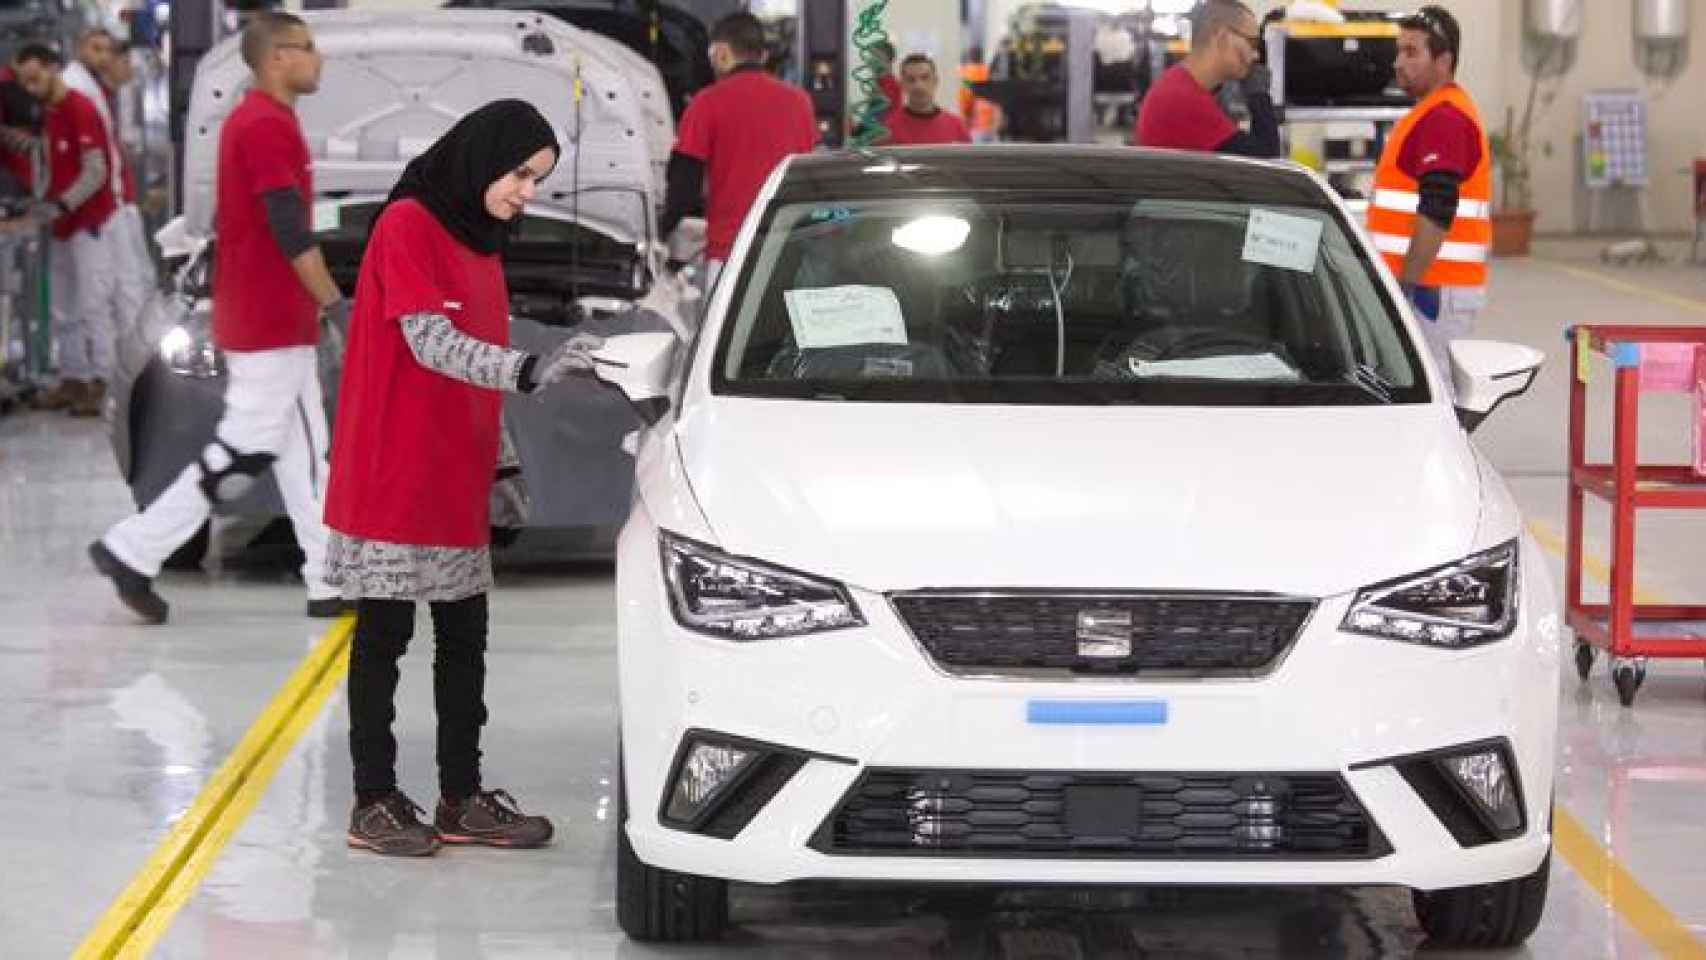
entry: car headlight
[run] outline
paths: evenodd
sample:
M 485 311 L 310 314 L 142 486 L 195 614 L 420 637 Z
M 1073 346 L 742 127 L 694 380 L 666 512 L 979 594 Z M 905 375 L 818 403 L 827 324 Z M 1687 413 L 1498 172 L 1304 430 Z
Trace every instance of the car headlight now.
M 663 566 L 674 617 L 686 628 L 740 642 L 795 636 L 864 625 L 865 621 L 847 590 L 840 584 L 749 559 L 733 557 L 708 546 L 665 533 L 659 535 Z
M 159 340 L 159 350 L 162 360 L 173 373 L 197 379 L 219 378 L 224 372 L 223 356 L 207 334 L 194 332 L 185 324 L 177 324 L 167 331 Z
M 1519 566 L 1519 542 L 1515 540 L 1440 567 L 1367 587 L 1359 591 L 1344 619 L 1341 630 L 1407 642 L 1450 648 L 1464 648 L 1490 643 L 1510 635 L 1517 622 Z

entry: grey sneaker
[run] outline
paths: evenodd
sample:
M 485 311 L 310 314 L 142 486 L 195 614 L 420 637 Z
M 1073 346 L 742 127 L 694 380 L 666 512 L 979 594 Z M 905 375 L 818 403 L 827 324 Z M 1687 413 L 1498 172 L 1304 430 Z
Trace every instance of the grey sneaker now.
M 395 856 L 429 856 L 439 848 L 439 839 L 433 828 L 418 819 L 425 811 L 400 792 L 393 792 L 385 798 L 353 811 L 347 841 L 349 846 Z
M 517 848 L 539 847 L 549 842 L 555 832 L 551 821 L 543 816 L 522 814 L 516 800 L 505 790 L 479 791 L 462 802 L 453 802 L 440 798 L 433 821 L 443 842 L 451 844 L 481 844 L 498 847 Z

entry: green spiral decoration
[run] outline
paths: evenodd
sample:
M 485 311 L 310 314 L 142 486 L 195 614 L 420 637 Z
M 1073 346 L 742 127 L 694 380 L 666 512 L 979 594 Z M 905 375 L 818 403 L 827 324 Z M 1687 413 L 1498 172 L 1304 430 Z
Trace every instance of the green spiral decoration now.
M 851 39 L 858 56 L 858 64 L 852 72 L 852 78 L 861 97 L 855 104 L 852 112 L 856 118 L 850 143 L 853 148 L 863 148 L 885 138 L 890 131 L 881 124 L 881 118 L 891 104 L 882 92 L 877 80 L 886 67 L 877 49 L 888 38 L 882 20 L 889 0 L 869 0 L 857 16 Z

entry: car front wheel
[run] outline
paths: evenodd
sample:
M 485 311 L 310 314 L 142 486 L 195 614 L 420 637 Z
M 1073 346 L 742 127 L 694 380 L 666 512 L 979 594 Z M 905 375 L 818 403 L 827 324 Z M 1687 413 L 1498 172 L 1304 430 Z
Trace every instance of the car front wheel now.
M 627 806 L 624 775 L 618 767 L 618 801 L 617 918 L 620 928 L 633 940 L 651 942 L 673 942 L 713 940 L 721 936 L 728 923 L 729 901 L 727 881 L 655 868 L 642 862 L 635 853 L 627 835 Z
M 1413 891 L 1413 902 L 1417 917 L 1431 944 L 1444 947 L 1475 948 L 1508 948 L 1520 945 L 1532 934 L 1539 924 L 1547 894 L 1551 856 L 1549 851 L 1536 871 L 1526 876 L 1495 883 L 1425 892 Z

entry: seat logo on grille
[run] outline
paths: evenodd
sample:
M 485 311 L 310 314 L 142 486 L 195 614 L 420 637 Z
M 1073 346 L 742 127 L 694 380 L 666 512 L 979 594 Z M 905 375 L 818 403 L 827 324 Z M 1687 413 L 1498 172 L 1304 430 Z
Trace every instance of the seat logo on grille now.
M 1077 650 L 1079 657 L 1108 659 L 1129 657 L 1132 652 L 1132 619 L 1130 611 L 1105 608 L 1081 609 L 1077 615 Z

